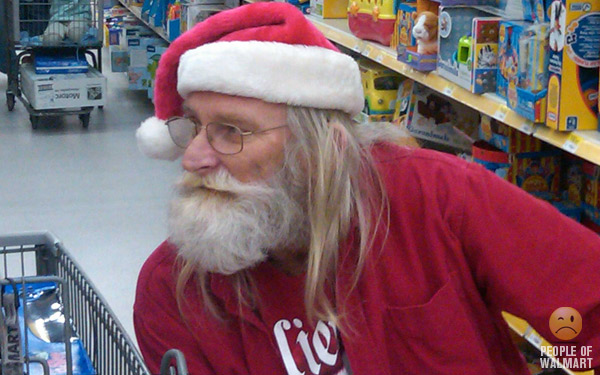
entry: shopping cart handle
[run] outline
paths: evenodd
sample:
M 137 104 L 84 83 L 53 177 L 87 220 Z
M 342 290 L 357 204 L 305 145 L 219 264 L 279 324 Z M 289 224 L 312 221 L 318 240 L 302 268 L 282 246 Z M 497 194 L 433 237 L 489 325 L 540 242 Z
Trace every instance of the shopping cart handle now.
M 163 356 L 161 362 L 160 375 L 188 375 L 187 365 L 185 358 L 182 352 L 176 349 L 169 349 Z M 174 373 L 171 364 L 172 360 L 175 360 L 176 368 Z

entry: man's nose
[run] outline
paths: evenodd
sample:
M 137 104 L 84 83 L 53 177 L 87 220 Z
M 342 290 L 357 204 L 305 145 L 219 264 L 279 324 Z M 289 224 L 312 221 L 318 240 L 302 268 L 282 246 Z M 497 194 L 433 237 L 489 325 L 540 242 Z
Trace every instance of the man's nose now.
M 199 132 L 186 149 L 182 159 L 182 166 L 186 171 L 198 174 L 205 175 L 214 171 L 220 164 L 219 154 L 214 150 L 208 141 L 205 129 L 204 129 Z

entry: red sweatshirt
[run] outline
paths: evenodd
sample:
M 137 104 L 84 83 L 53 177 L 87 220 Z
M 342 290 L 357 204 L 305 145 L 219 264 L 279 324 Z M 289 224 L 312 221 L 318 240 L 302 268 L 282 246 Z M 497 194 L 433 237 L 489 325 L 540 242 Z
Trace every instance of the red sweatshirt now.
M 530 374 L 511 340 L 500 311 L 506 311 L 525 319 L 545 338 L 553 340 L 548 324 L 551 313 L 560 306 L 571 306 L 580 312 L 584 327 L 575 340 L 578 346 L 591 345 L 592 367 L 600 367 L 600 237 L 543 202 L 481 168 L 445 154 L 424 150 L 410 150 L 388 145 L 379 145 L 372 151 L 386 186 L 391 208 L 388 238 L 381 249 L 382 232 L 377 234 L 375 249 L 368 259 L 358 285 L 346 300 L 355 255 L 352 237 L 341 247 L 336 282 L 337 305 L 347 304 L 346 314 L 355 334 L 341 335 L 325 321 L 313 327 L 306 320 L 303 305 L 304 275 L 290 278 L 265 262 L 252 270 L 261 293 L 261 304 L 256 311 L 245 309 L 240 313 L 227 276 L 211 275 L 211 289 L 228 316 L 226 322 L 219 322 L 203 309 L 201 300 L 191 287 L 186 290 L 186 299 L 190 306 L 185 321 L 179 314 L 174 291 L 174 264 L 176 249 L 166 241 L 146 261 L 140 274 L 134 311 L 136 334 L 142 352 L 152 372 L 157 373 L 162 355 L 170 348 L 178 348 L 185 354 L 190 372 L 195 375 L 256 374 L 337 374 L 342 369 L 341 358 L 345 356 L 354 375 L 386 374 Z

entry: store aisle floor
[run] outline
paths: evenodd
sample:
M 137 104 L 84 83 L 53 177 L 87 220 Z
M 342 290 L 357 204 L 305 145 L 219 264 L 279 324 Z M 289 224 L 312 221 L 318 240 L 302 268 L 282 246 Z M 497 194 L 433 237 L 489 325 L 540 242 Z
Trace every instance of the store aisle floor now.
M 146 257 L 166 237 L 166 213 L 172 185 L 181 169 L 179 164 L 147 159 L 138 152 L 135 140 L 135 131 L 141 121 L 152 114 L 153 108 L 145 93 L 129 91 L 125 74 L 111 74 L 106 60 L 103 67 L 108 80 L 108 102 L 103 110 L 94 109 L 88 130 L 82 128 L 77 117 L 48 118 L 33 132 L 27 111 L 19 101 L 13 112 L 8 112 L 5 101 L 6 75 L 0 75 L 0 234 L 34 230 L 49 230 L 59 238 L 102 293 L 129 334 L 133 337 L 132 308 L 138 271 Z

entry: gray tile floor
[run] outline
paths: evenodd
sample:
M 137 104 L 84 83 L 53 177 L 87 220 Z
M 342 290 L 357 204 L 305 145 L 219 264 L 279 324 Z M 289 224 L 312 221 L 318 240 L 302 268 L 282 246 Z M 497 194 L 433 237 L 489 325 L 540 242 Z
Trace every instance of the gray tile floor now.
M 6 76 L 0 73 L 0 234 L 34 230 L 50 230 L 60 239 L 106 299 L 129 334 L 133 337 L 132 310 L 137 274 L 144 260 L 166 236 L 166 209 L 173 182 L 181 169 L 180 164 L 147 159 L 138 152 L 134 135 L 139 123 L 153 112 L 152 104 L 146 97 L 145 92 L 128 91 L 126 78 L 122 73 L 112 74 L 105 62 L 104 68 L 108 81 L 108 102 L 103 110 L 95 109 L 92 113 L 89 129 L 83 130 L 76 116 L 49 119 L 36 130 L 32 130 L 26 109 L 18 102 L 13 112 L 8 111 L 5 102 Z

